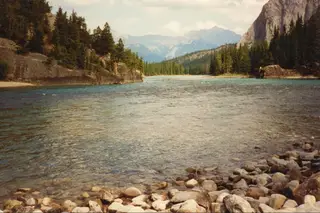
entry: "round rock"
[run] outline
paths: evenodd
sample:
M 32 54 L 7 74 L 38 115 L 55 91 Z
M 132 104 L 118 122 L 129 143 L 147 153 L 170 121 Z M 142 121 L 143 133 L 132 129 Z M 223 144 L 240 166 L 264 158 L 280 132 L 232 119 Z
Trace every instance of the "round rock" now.
M 194 179 L 190 179 L 192 180 L 188 180 L 185 184 L 187 186 L 185 187 L 192 188 L 198 185 L 198 181 Z
M 261 188 L 256 187 L 252 187 L 248 189 L 246 195 L 246 196 L 251 197 L 257 199 L 261 198 L 259 197 L 264 197 L 265 195 L 264 189 L 263 191 Z
M 217 186 L 215 182 L 212 180 L 204 180 L 202 183 L 202 188 L 207 191 L 212 192 L 210 191 L 215 191 L 217 190 Z
M 142 194 L 142 192 L 138 189 L 134 187 L 131 187 L 127 188 L 124 192 L 125 195 L 129 197 L 136 197 Z

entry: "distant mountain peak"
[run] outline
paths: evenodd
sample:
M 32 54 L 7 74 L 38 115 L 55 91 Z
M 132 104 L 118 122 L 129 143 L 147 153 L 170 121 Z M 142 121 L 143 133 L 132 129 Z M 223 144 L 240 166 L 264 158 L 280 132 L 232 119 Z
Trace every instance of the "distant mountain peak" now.
M 209 29 L 195 30 L 188 32 L 183 36 L 173 36 L 155 35 L 133 36 L 129 36 L 125 39 L 125 43 L 127 47 L 132 49 L 132 51 L 137 52 L 141 56 L 148 62 L 158 62 L 163 60 L 168 59 L 174 58 L 189 53 L 202 50 L 215 48 L 219 46 L 223 45 L 227 43 L 236 43 L 240 40 L 241 36 L 230 30 L 225 29 L 215 26 Z M 139 46 L 136 44 L 140 44 Z

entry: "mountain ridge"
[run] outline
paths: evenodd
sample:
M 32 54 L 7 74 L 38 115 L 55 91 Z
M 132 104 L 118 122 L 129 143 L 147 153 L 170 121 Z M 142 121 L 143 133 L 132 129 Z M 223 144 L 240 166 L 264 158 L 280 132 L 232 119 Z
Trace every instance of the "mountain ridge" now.
M 214 27 L 210 29 L 195 30 L 187 32 L 184 36 L 171 36 L 159 35 L 151 34 L 153 35 L 133 36 L 129 35 L 124 37 L 122 37 L 125 42 L 127 48 L 129 48 L 136 52 L 141 56 L 148 62 L 158 62 L 178 57 L 192 52 L 216 48 L 227 43 L 236 43 L 240 40 L 241 36 L 233 31 L 217 27 Z

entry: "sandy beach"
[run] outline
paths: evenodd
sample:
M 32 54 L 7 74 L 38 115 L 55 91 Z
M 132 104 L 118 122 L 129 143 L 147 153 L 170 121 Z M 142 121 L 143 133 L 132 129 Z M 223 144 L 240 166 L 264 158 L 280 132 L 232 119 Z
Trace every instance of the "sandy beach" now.
M 28 83 L 22 82 L 10 82 L 0 81 L 0 88 L 4 88 L 17 87 L 24 87 L 35 86 L 35 84 Z

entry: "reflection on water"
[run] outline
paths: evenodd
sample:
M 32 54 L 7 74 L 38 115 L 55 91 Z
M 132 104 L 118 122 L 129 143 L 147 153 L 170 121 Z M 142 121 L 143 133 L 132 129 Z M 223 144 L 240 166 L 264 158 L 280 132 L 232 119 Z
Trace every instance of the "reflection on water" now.
M 86 184 L 97 184 L 113 186 L 119 186 L 173 177 L 183 173 L 185 168 L 191 166 L 224 166 L 229 169 L 233 163 L 230 158 L 254 159 L 283 148 L 288 144 L 309 140 L 319 143 L 320 133 L 320 102 L 320 81 L 239 79 L 213 79 L 201 77 L 150 77 L 144 83 L 125 85 L 95 86 L 47 88 L 11 89 L 0 90 L 0 189 L 0 197 L 19 186 L 38 188 L 48 193 L 53 188 L 57 196 L 67 197 Z M 260 146 L 262 150 L 255 150 L 254 146 Z

